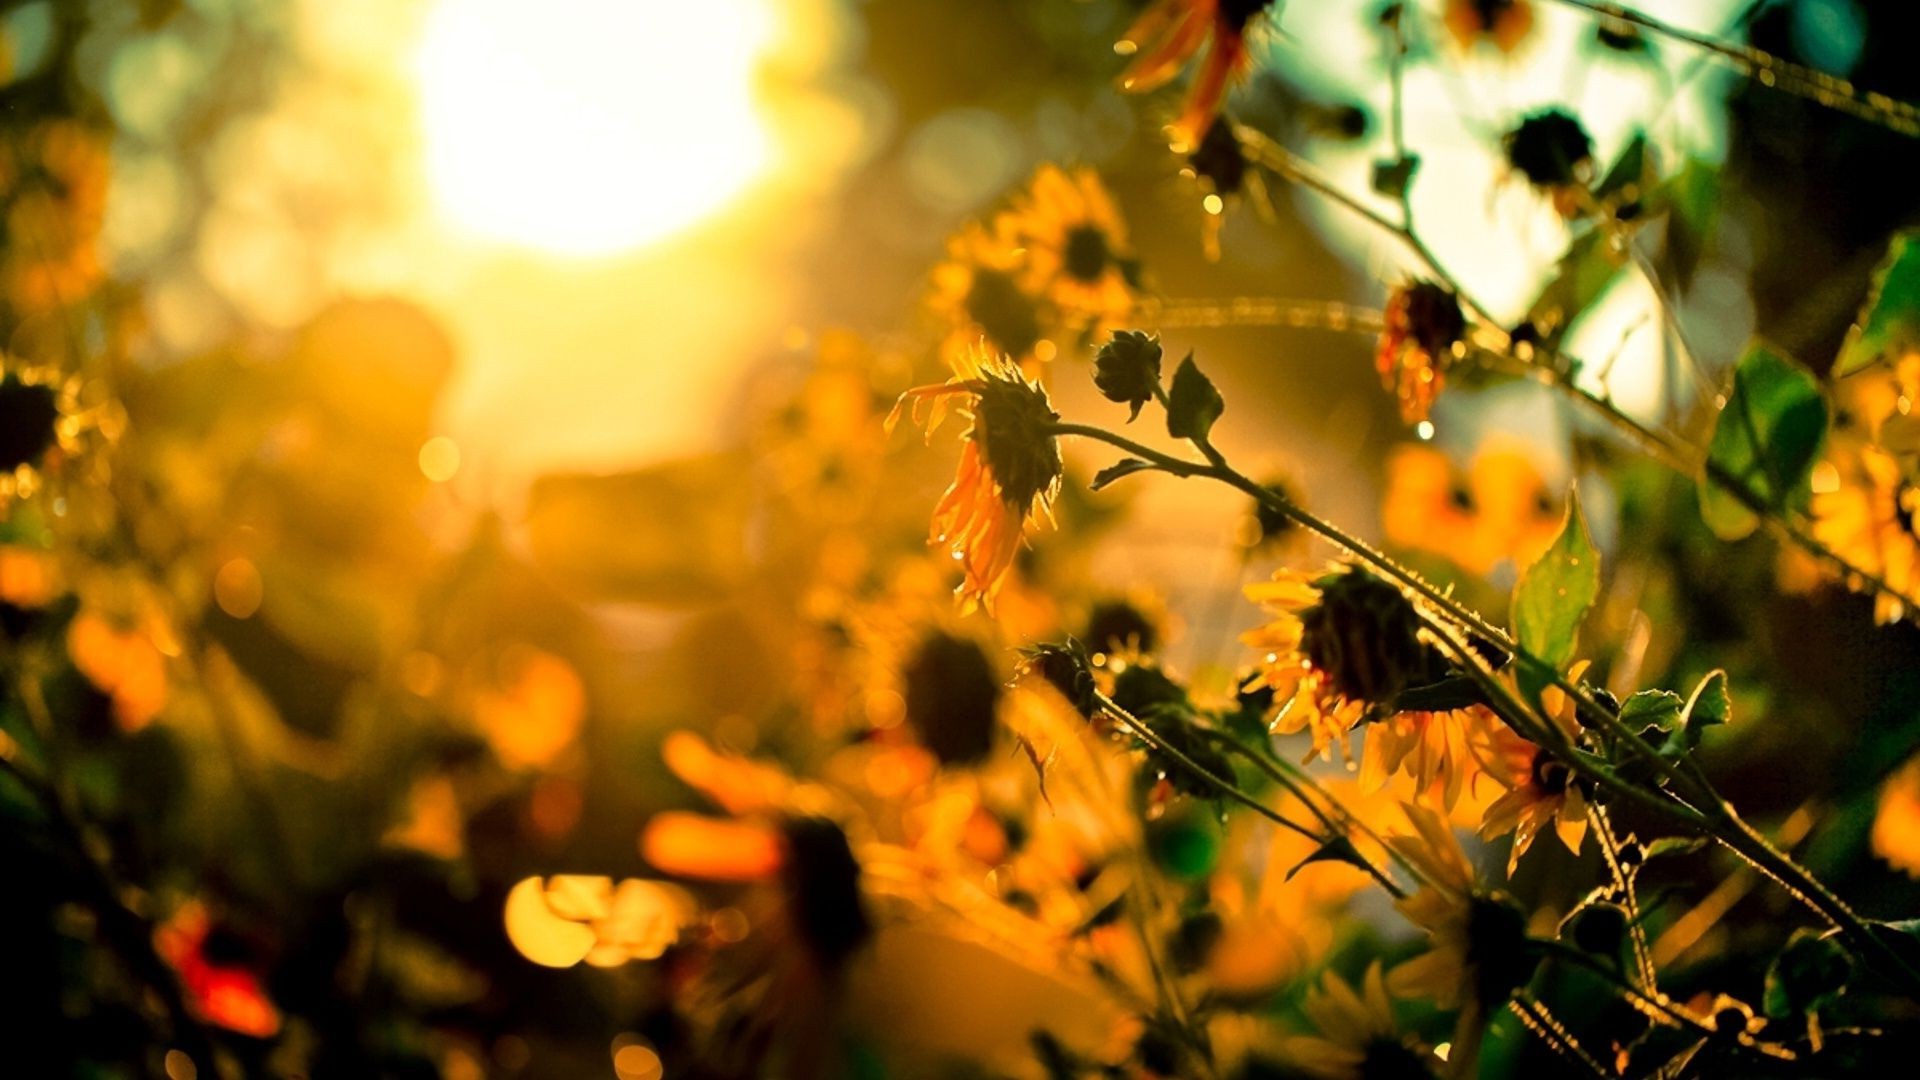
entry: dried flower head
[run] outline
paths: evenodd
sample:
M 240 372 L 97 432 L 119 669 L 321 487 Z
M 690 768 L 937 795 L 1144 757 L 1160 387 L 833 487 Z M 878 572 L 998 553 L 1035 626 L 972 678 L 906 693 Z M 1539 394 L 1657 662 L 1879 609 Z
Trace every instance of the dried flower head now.
M 1157 336 L 1139 331 L 1117 330 L 1096 352 L 1094 381 L 1101 394 L 1109 401 L 1129 405 L 1131 410 L 1129 421 L 1138 417 L 1141 409 L 1160 387 L 1162 348 Z
M 1205 56 L 1191 86 L 1183 113 L 1168 131 L 1175 146 L 1183 152 L 1192 150 L 1217 115 L 1231 85 L 1246 74 L 1251 62 L 1247 39 L 1254 22 L 1273 6 L 1271 0 L 1159 0 L 1135 21 L 1123 36 L 1118 50 L 1134 56 L 1121 78 L 1121 88 L 1129 92 L 1149 92 L 1171 81 L 1191 58 L 1205 50 Z
M 901 406 L 912 398 L 915 415 L 932 433 L 954 398 L 962 399 L 958 410 L 970 420 L 956 477 L 936 506 L 931 522 L 930 542 L 947 548 L 965 572 L 956 594 L 969 606 L 975 603 L 989 607 L 1011 568 L 1030 520 L 1049 512 L 1062 480 L 1063 466 L 1053 426 L 1058 419 L 1040 385 L 1023 377 L 1011 359 L 975 351 L 969 362 L 970 371 L 942 385 L 912 389 L 903 395 L 888 423 L 896 423 Z
M 1396 287 L 1389 296 L 1375 365 L 1386 389 L 1395 393 L 1403 420 L 1411 424 L 1427 419 L 1444 383 L 1444 376 L 1462 342 L 1467 324 L 1457 296 L 1444 286 L 1428 281 L 1416 281 Z

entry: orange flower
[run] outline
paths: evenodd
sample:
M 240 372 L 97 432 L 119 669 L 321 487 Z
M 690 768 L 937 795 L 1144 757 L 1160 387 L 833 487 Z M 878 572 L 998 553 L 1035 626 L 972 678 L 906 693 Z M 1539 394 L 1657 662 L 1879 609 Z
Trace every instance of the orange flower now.
M 956 593 L 968 609 L 977 604 L 991 609 L 1024 539 L 1026 524 L 1049 511 L 1059 488 L 1063 469 L 1057 439 L 1049 427 L 1058 419 L 1040 385 L 1025 379 L 1011 359 L 976 352 L 969 361 L 972 371 L 939 386 L 917 388 L 904 394 L 888 421 L 889 428 L 897 421 L 901 406 L 913 398 L 915 418 L 932 434 L 955 397 L 962 399 L 958 410 L 970 420 L 956 477 L 934 509 L 929 542 L 947 548 L 965 573 Z
M 1529 563 L 1550 545 L 1559 528 L 1562 512 L 1531 452 L 1515 442 L 1482 448 L 1462 476 L 1445 453 L 1428 445 L 1397 446 L 1388 460 L 1388 480 L 1382 515 L 1387 541 L 1396 548 L 1434 553 L 1473 573 L 1485 576 L 1509 558 L 1519 565 Z
M 1481 40 L 1490 41 L 1501 53 L 1512 54 L 1532 31 L 1534 16 L 1529 0 L 1448 0 L 1443 19 L 1448 31 L 1460 48 L 1470 49 Z
M 1482 837 L 1491 838 L 1511 832 L 1514 838 L 1506 872 L 1511 876 L 1519 860 L 1539 833 L 1551 829 L 1569 851 L 1578 854 L 1587 829 L 1586 799 L 1567 765 L 1545 749 L 1502 727 L 1492 726 L 1485 733 L 1485 770 L 1508 790 L 1486 809 L 1480 829 Z
M 1367 970 L 1359 993 L 1331 969 L 1323 973 L 1320 985 L 1311 990 L 1300 1007 L 1319 1034 L 1287 1038 L 1280 1047 L 1288 1061 L 1299 1066 L 1306 1074 L 1326 1080 L 1365 1080 L 1372 1077 L 1412 1078 L 1433 1075 L 1433 1053 L 1401 1031 L 1377 960 Z
M 1359 780 L 1364 790 L 1379 791 L 1394 774 L 1403 772 L 1413 781 L 1415 796 L 1429 798 L 1444 808 L 1453 808 L 1469 779 L 1479 773 L 1478 764 L 1469 747 L 1480 728 L 1494 722 L 1485 708 L 1477 707 L 1444 711 L 1406 711 L 1368 725 L 1365 732 Z
M 215 935 L 215 929 L 206 907 L 195 900 L 182 906 L 167 922 L 154 930 L 155 951 L 177 972 L 191 1009 L 205 1021 L 226 1029 L 257 1038 L 270 1038 L 281 1029 L 281 1013 L 268 997 L 258 975 L 252 970 L 224 958 L 232 949 L 218 948 L 219 957 L 208 956 L 208 943 Z
M 1177 151 L 1185 153 L 1195 148 L 1219 110 L 1231 85 L 1246 74 L 1252 62 L 1246 40 L 1252 22 L 1266 11 L 1272 0 L 1158 0 L 1125 33 L 1117 50 L 1135 57 L 1121 76 L 1121 88 L 1129 92 L 1149 92 L 1170 82 L 1194 55 L 1207 50 L 1181 116 L 1169 130 Z
M 149 634 L 137 629 L 119 630 L 99 615 L 83 611 L 68 625 L 67 646 L 74 665 L 94 686 L 111 698 L 115 720 L 123 732 L 134 733 L 147 726 L 159 713 L 167 701 L 166 659 Z
M 1138 265 L 1128 247 L 1126 226 L 1112 199 L 1093 170 L 1082 168 L 1066 171 L 1050 164 L 1040 168 L 1005 220 L 1006 227 L 1026 251 L 1028 292 L 1046 297 L 1072 328 L 1090 334 L 1125 321 L 1134 309 Z
M 1814 474 L 1814 493 L 1810 506 L 1812 531 L 1815 537 L 1853 565 L 1879 577 L 1899 595 L 1878 592 L 1875 597 L 1876 620 L 1887 624 L 1903 617 L 1910 605 L 1920 604 L 1920 527 L 1916 527 L 1916 515 L 1920 515 L 1920 487 L 1913 483 L 1897 457 L 1882 448 L 1837 430 Z
M 933 269 L 927 307 L 946 329 L 940 352 L 954 370 L 964 373 L 971 365 L 970 357 L 985 341 L 987 348 L 1021 363 L 1050 359 L 1055 349 L 1047 334 L 1041 296 L 1035 291 L 1028 254 L 1013 232 L 1011 220 L 1004 214 L 988 224 L 970 223 L 947 241 L 947 258 Z
M 1456 296 L 1444 287 L 1428 281 L 1417 281 L 1396 287 L 1389 296 L 1375 364 L 1385 387 L 1396 395 L 1403 420 L 1410 424 L 1426 420 L 1443 386 L 1446 369 L 1464 349 L 1465 318 Z
M 1905 762 L 1887 781 L 1881 790 L 1871 831 L 1871 846 L 1875 854 L 1910 877 L 1920 878 L 1920 755 Z
M 39 313 L 83 299 L 100 282 L 103 273 L 96 242 L 104 219 L 108 186 L 109 151 L 100 136 L 69 119 L 45 122 L 19 139 L 18 150 L 24 166 L 13 189 L 0 192 L 6 202 L 5 229 L 4 286 L 8 300 L 19 309 Z

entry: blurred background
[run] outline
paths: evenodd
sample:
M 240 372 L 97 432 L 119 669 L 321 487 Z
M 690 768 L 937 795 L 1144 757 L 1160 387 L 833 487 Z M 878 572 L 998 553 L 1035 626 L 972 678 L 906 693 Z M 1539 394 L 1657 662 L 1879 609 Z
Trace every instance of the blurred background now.
M 1464 379 L 1419 426 L 1406 426 L 1372 368 L 1379 308 L 1413 264 L 1396 242 L 1301 186 L 1221 183 L 1166 147 L 1179 93 L 1124 95 L 1115 43 L 1144 5 L 1123 0 L 545 0 L 32 0 L 0 4 L 0 185 L 8 190 L 6 353 L 76 373 L 74 434 L 101 441 L 12 505 L 2 535 L 25 567 L 7 588 L 9 666 L 86 724 L 51 739 L 9 698 L 10 740 L 65 749 L 78 777 L 62 797 L 111 852 L 106 883 L 26 833 L 8 841 L 33 874 L 4 900 L 34 1004 L 0 1020 L 26 1045 L 93 1062 L 73 1075 L 132 1076 L 178 1065 L 135 1021 L 148 1004 L 80 960 L 117 932 L 81 899 L 105 889 L 163 928 L 162 958 L 228 994 L 210 1013 L 259 1075 L 662 1075 L 685 1034 L 666 1019 L 680 973 L 635 929 L 585 971 L 532 962 L 553 941 L 511 921 L 514 887 L 557 873 L 609 882 L 578 904 L 612 920 L 614 883 L 656 876 L 634 846 L 649 818 L 712 792 L 661 755 L 671 730 L 806 770 L 901 723 L 923 626 L 990 647 L 991 663 L 1122 598 L 1160 630 L 1164 663 L 1231 689 L 1249 580 L 1329 554 L 1295 539 L 1276 553 L 1237 496 L 1168 482 L 1063 498 L 1061 532 L 1026 561 L 1034 582 L 1071 580 L 982 630 L 942 606 L 952 570 L 924 560 L 925 519 L 949 473 L 952 446 L 879 430 L 895 394 L 946 377 L 931 270 L 966 223 L 991 217 L 1047 162 L 1096 169 L 1143 264 L 1133 324 L 1160 331 L 1170 358 L 1195 349 L 1230 403 L 1219 441 L 1240 464 L 1499 609 L 1525 546 L 1450 551 L 1418 525 L 1445 511 L 1507 516 L 1511 535 L 1552 535 L 1573 479 L 1608 558 L 1647 560 L 1606 618 L 1647 638 L 1632 668 L 1646 679 L 1729 667 L 1758 714 L 1796 716 L 1723 750 L 1737 802 L 1783 816 L 1817 802 L 1827 870 L 1895 907 L 1912 887 L 1866 849 L 1880 780 L 1917 744 L 1910 627 L 1872 628 L 1865 601 L 1830 590 L 1775 592 L 1778 555 L 1762 541 L 1716 549 L 1678 484 L 1613 468 L 1620 450 L 1536 384 Z M 1543 2 L 1519 48 L 1460 47 L 1436 3 L 1409 5 L 1403 141 L 1421 159 L 1411 207 L 1438 259 L 1500 319 L 1519 325 L 1570 249 L 1571 224 L 1509 165 L 1505 134 L 1546 107 L 1577 115 L 1603 169 L 1639 140 L 1661 176 L 1697 168 L 1697 233 L 1667 240 L 1661 269 L 1684 276 L 1670 321 L 1642 276 L 1611 277 L 1565 339 L 1588 385 L 1645 422 L 1691 432 L 1750 337 L 1768 338 L 1819 373 L 1831 363 L 1892 232 L 1920 218 L 1919 142 L 1769 88 L 1700 53 Z M 1290 3 L 1259 35 L 1235 111 L 1383 213 L 1370 178 L 1393 148 L 1382 3 Z M 865 1075 L 912 1075 L 928 1059 L 1018 1057 L 1035 1011 L 1073 1012 L 1052 978 L 920 931 L 890 937 L 864 984 Z M 1681 27 L 1762 47 L 1901 99 L 1920 97 L 1908 50 L 1920 12 L 1896 0 L 1673 0 L 1655 14 Z M 1067 416 L 1116 420 L 1090 387 L 1091 341 L 1054 342 L 1048 389 Z M 725 938 L 743 909 L 702 897 L 706 932 Z M 635 889 L 626 904 L 661 918 L 692 900 Z M 1005 986 L 1007 1005 L 947 1001 L 965 985 Z M 1083 480 L 1108 457 L 1070 446 L 1068 467 Z M 33 240 L 55 212 L 62 240 Z

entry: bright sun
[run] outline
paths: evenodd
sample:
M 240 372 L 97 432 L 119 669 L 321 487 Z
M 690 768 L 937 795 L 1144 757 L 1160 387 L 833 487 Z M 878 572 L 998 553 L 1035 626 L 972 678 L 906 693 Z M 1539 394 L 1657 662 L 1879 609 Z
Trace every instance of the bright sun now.
M 437 0 L 417 58 L 428 176 L 438 207 L 457 228 L 475 235 L 551 252 L 574 255 L 606 255 L 634 248 L 692 225 L 722 207 L 758 175 L 768 159 L 767 137 L 753 100 L 754 68 L 770 36 L 766 0 L 451 0 Z

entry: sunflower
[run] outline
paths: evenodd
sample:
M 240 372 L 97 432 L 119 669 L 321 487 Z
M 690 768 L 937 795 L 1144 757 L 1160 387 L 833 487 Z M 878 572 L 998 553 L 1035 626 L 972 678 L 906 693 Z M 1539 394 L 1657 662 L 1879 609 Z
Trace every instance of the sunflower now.
M 1009 217 L 1002 215 L 986 223 L 971 222 L 947 241 L 947 257 L 931 272 L 931 292 L 926 305 L 945 330 L 939 353 L 954 370 L 964 372 L 983 339 L 990 350 L 1022 364 L 1050 359 L 1055 348 L 1047 336 L 1043 297 L 1033 290 L 1029 254 L 1014 235 Z
M 1266 16 L 1273 0 L 1159 0 L 1132 24 L 1115 49 L 1134 58 L 1119 80 L 1125 92 L 1150 92 L 1170 82 L 1191 59 L 1205 49 L 1206 53 L 1189 93 L 1183 113 L 1168 131 L 1175 148 L 1183 154 L 1195 148 L 1220 109 L 1230 85 L 1245 75 L 1252 64 L 1247 39 L 1255 20 Z
M 79 379 L 64 376 L 49 367 L 21 364 L 0 355 L 0 510 L 13 497 L 31 497 L 63 459 L 71 457 L 82 450 L 81 435 L 89 423 L 78 402 Z
M 1080 167 L 1069 172 L 1053 165 L 1042 166 L 1004 220 L 1013 238 L 1027 251 L 1027 292 L 1045 297 L 1069 326 L 1088 335 L 1125 321 L 1134 310 L 1138 264 L 1129 250 L 1126 227 L 1113 200 L 1092 170 Z
M 943 385 L 912 389 L 902 396 L 887 424 L 891 427 L 909 398 L 913 399 L 915 416 L 931 434 L 956 396 L 964 399 L 958 410 L 970 419 L 956 476 L 936 506 L 931 520 L 930 543 L 947 548 L 964 571 L 956 592 L 966 608 L 979 605 L 990 609 L 1012 566 L 1029 522 L 1049 512 L 1061 483 L 1063 469 L 1057 439 L 1050 429 L 1058 417 L 1039 385 L 1024 378 L 1012 359 L 975 350 L 961 375 Z
M 1389 543 L 1397 548 L 1436 554 L 1482 577 L 1509 560 L 1520 566 L 1529 563 L 1550 545 L 1559 528 L 1563 510 L 1536 462 L 1537 455 L 1518 443 L 1491 445 L 1477 452 L 1464 472 L 1456 468 L 1446 453 L 1427 445 L 1411 444 L 1396 447 L 1388 459 L 1386 493 L 1382 508 L 1383 529 Z
M 5 252 L 0 274 L 7 300 L 19 310 L 42 313 L 86 297 L 103 277 L 96 242 L 104 220 L 108 187 L 108 150 L 100 135 L 71 120 L 53 120 L 34 128 L 18 141 L 23 167 L 11 188 L 0 192 L 0 200 L 5 200 Z
M 1444 384 L 1445 371 L 1464 350 L 1465 318 L 1456 295 L 1445 287 L 1429 281 L 1416 281 L 1396 287 L 1388 297 L 1382 333 L 1376 355 L 1376 367 L 1386 388 L 1395 393 L 1403 420 L 1410 424 L 1426 420 Z
M 1292 570 L 1279 570 L 1270 581 L 1248 585 L 1246 597 L 1267 607 L 1273 619 L 1241 636 L 1241 642 L 1263 654 L 1258 672 L 1247 686 L 1271 688 L 1282 703 L 1273 724 L 1279 734 L 1309 731 L 1314 742 L 1308 757 L 1328 757 L 1335 744 L 1350 761 L 1348 740 L 1351 729 L 1368 718 L 1382 718 L 1399 692 L 1416 681 L 1429 662 L 1430 650 L 1419 639 L 1417 614 L 1400 589 L 1357 568 L 1341 567 L 1316 577 Z
M 1447 0 L 1444 15 L 1445 26 L 1459 47 L 1466 51 L 1482 40 L 1489 42 L 1504 54 L 1512 54 L 1526 39 L 1533 27 L 1534 14 L 1529 0 Z
M 1413 781 L 1415 796 L 1428 798 L 1444 808 L 1453 808 L 1470 779 L 1479 774 L 1479 763 L 1471 751 L 1472 742 L 1494 718 L 1481 706 L 1464 709 L 1427 711 L 1411 710 L 1398 713 L 1369 725 L 1364 736 L 1359 781 L 1364 790 L 1379 791 L 1394 774 L 1404 773 Z
M 1506 873 L 1511 876 L 1519 860 L 1539 833 L 1551 829 L 1569 851 L 1578 855 L 1587 829 L 1587 801 L 1569 767 L 1551 752 L 1496 724 L 1482 730 L 1482 739 L 1475 751 L 1487 772 L 1507 790 L 1486 809 L 1479 832 L 1483 839 L 1513 833 L 1513 842 Z
M 1909 471 L 1893 453 L 1859 437 L 1855 429 L 1837 429 L 1829 440 L 1826 455 L 1814 472 L 1814 492 L 1810 505 L 1813 536 L 1853 566 L 1875 575 L 1893 591 L 1878 591 L 1875 597 L 1875 620 L 1886 624 L 1903 618 L 1910 605 L 1920 605 L 1920 493 Z
M 1886 780 L 1880 792 L 1871 833 L 1871 846 L 1875 854 L 1910 877 L 1920 878 L 1920 756 L 1911 758 Z
M 1319 986 L 1310 991 L 1300 1007 L 1319 1034 L 1287 1038 L 1280 1047 L 1286 1059 L 1307 1074 L 1327 1080 L 1416 1080 L 1433 1077 L 1432 1052 L 1399 1029 L 1378 960 L 1368 968 L 1358 992 L 1334 971 L 1325 971 Z
M 1451 1061 L 1473 1061 L 1488 1012 L 1504 1003 L 1530 974 L 1524 915 L 1503 895 L 1478 889 L 1473 869 L 1443 815 L 1412 803 L 1403 807 L 1413 833 L 1389 837 L 1387 843 L 1411 866 L 1423 883 L 1417 893 L 1396 903 L 1407 918 L 1429 935 L 1429 951 L 1393 968 L 1386 982 L 1396 996 L 1426 998 L 1442 1008 L 1459 1008 Z
M 1563 110 L 1547 109 L 1530 115 L 1504 137 L 1503 143 L 1508 165 L 1539 193 L 1548 198 L 1562 218 L 1575 218 L 1590 200 L 1588 186 L 1595 172 L 1591 138 L 1577 117 Z

